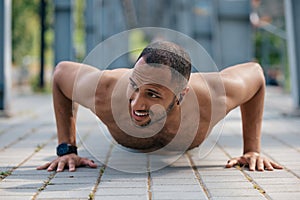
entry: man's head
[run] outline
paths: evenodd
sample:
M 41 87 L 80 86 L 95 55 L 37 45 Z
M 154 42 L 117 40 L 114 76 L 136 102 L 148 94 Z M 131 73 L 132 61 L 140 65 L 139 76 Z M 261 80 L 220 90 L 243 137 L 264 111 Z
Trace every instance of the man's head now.
M 132 118 L 137 125 L 143 126 L 155 121 L 158 121 L 166 116 L 174 107 L 174 106 L 179 104 L 183 97 L 188 91 L 187 85 L 191 71 L 191 64 L 189 56 L 181 47 L 171 42 L 159 41 L 149 45 L 143 50 L 134 67 L 130 80 L 129 94 L 130 100 L 130 111 Z

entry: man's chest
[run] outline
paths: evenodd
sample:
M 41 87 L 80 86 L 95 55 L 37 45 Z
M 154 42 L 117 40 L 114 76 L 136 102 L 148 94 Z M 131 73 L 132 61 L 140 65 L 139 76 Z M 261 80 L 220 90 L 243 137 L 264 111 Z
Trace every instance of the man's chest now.
M 208 133 L 207 132 L 209 129 L 209 121 L 205 120 L 205 119 L 197 121 L 191 117 L 186 117 L 181 123 L 175 124 L 169 124 L 161 129 L 162 130 L 151 127 L 138 127 L 134 126 L 130 120 L 126 120 L 122 122 L 116 122 L 115 119 L 111 118 L 108 120 L 102 120 L 107 127 L 111 135 L 117 143 L 123 146 L 130 148 L 143 150 L 152 149 L 156 149 L 165 148 L 171 150 L 181 151 L 193 148 L 199 146 L 203 141 Z

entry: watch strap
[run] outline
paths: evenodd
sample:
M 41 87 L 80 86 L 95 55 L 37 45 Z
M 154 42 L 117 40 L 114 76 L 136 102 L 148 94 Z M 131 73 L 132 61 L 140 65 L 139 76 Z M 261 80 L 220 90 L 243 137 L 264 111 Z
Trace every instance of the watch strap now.
M 77 146 L 75 146 L 70 144 L 64 143 L 62 143 L 58 145 L 56 149 L 57 151 L 57 155 L 59 156 L 63 156 L 69 154 L 75 153 L 77 156 Z

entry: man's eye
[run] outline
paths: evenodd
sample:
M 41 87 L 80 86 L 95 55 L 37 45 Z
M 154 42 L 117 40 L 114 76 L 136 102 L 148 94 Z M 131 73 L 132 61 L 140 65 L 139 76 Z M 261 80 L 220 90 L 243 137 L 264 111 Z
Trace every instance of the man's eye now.
M 152 98 L 158 98 L 160 97 L 155 94 L 150 92 L 149 91 L 148 96 L 150 96 Z

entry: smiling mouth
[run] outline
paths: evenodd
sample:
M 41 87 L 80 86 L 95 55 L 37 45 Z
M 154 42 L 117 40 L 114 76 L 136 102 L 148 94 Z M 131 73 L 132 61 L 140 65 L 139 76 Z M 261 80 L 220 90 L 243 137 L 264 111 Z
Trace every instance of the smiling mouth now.
M 134 113 L 135 115 L 140 117 L 144 117 L 149 115 L 149 113 L 144 111 L 145 112 L 134 111 Z
M 134 118 L 138 121 L 139 121 L 143 120 L 149 116 L 149 112 L 145 111 L 140 111 L 134 110 L 132 113 Z
M 150 119 L 149 118 L 149 112 L 147 111 L 141 111 L 133 110 L 131 113 L 132 119 L 133 119 L 135 123 L 139 123 L 136 125 L 143 126 L 146 124 L 149 124 Z

